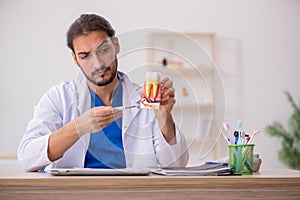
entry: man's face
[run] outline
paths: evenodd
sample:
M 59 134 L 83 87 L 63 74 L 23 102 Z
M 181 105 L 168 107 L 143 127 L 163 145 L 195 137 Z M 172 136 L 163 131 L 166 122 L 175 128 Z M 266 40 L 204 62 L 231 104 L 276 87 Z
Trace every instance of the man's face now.
M 117 38 L 109 38 L 105 32 L 101 31 L 94 31 L 86 35 L 82 35 L 78 36 L 73 40 L 74 50 L 73 57 L 75 61 L 81 69 L 84 74 L 89 81 L 95 85 L 99 86 L 103 86 L 111 83 L 116 76 L 117 70 L 117 60 L 116 55 L 119 51 L 119 44 Z

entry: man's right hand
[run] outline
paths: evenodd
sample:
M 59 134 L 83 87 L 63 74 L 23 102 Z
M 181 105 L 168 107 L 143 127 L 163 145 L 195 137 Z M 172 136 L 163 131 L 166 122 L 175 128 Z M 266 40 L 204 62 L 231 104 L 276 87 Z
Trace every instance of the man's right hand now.
M 77 132 L 80 138 L 83 134 L 89 133 L 93 133 L 97 132 L 101 130 L 117 119 L 121 117 L 122 117 L 123 113 L 121 110 L 113 108 L 110 106 L 102 106 L 98 107 L 95 107 L 89 110 L 84 113 L 79 117 L 74 120 L 76 127 Z

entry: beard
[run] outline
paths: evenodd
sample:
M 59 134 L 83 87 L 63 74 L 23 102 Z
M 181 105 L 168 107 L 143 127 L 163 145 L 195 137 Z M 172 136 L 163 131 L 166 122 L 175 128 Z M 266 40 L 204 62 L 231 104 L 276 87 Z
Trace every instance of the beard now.
M 99 68 L 101 69 L 98 69 L 94 70 L 91 74 L 91 76 L 88 76 L 80 66 L 80 68 L 83 73 L 88 80 L 92 83 L 97 86 L 104 86 L 109 84 L 113 81 L 116 76 L 117 72 L 118 62 L 117 58 L 115 56 L 115 59 L 111 66 L 112 67 L 109 67 L 104 65 Z M 109 70 L 110 68 L 111 72 L 109 78 L 105 79 L 104 79 L 101 81 L 96 81 L 98 80 L 91 78 L 100 71 L 104 71 L 105 74 L 107 70 Z M 100 77 L 104 78 L 104 74 Z

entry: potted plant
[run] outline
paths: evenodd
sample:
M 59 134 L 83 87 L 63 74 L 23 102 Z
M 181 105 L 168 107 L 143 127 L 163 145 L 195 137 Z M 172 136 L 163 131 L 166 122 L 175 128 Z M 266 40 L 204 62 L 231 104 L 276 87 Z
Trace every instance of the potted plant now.
M 288 129 L 285 129 L 283 125 L 282 124 L 278 122 L 274 122 L 274 123 L 266 127 L 266 132 L 272 136 L 278 137 L 282 138 L 282 147 L 278 154 L 279 154 L 279 159 L 285 164 L 293 169 L 295 169 L 300 170 L 300 107 L 296 105 L 292 97 L 288 91 L 283 92 L 286 94 L 287 98 L 293 109 L 293 113 L 291 115 L 288 120 Z

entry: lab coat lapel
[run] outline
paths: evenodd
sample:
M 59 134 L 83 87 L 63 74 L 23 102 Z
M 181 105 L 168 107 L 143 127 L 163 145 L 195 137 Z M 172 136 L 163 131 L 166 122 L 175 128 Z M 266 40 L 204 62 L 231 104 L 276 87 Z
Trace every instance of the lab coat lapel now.
M 79 116 L 89 109 L 91 108 L 91 97 L 87 84 L 86 80 L 84 76 L 81 71 L 80 71 L 77 78 L 75 83 L 76 87 L 77 97 L 77 107 Z
M 74 107 L 73 114 L 74 118 L 78 117 L 89 109 L 91 108 L 91 97 L 87 84 L 86 79 L 82 72 L 80 71 L 79 70 L 77 78 L 75 81 L 74 104 L 75 104 Z M 81 143 L 83 144 L 85 149 L 87 150 L 89 143 L 90 138 L 90 134 L 84 134 L 80 139 Z

